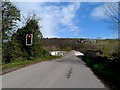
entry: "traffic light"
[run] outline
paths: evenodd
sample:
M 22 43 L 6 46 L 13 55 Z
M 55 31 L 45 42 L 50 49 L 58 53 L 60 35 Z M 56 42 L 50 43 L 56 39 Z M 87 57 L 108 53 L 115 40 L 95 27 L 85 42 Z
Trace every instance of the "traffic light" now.
M 27 46 L 31 46 L 32 45 L 32 41 L 33 35 L 31 34 L 26 34 L 26 44 Z

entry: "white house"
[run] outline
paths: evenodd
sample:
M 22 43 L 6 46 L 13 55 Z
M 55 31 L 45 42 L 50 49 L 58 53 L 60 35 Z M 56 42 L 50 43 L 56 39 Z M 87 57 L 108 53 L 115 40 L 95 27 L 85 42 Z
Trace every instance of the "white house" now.
M 53 56 L 63 56 L 65 53 L 65 51 L 50 51 L 50 54 Z

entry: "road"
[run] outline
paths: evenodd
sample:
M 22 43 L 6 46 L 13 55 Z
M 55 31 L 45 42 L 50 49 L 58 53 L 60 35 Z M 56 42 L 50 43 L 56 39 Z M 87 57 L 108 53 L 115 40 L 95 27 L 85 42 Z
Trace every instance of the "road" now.
M 32 65 L 6 74 L 2 76 L 3 88 L 105 88 L 104 84 L 100 82 L 100 81 L 93 73 L 85 64 L 82 60 L 75 56 L 75 51 L 72 51 L 64 57 L 60 59 L 55 59 L 51 61 L 47 61 Z

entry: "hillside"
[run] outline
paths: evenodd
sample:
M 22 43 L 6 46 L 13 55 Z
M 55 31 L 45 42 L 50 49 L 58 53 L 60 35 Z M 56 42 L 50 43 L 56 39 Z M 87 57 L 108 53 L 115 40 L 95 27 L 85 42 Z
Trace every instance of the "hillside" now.
M 43 44 L 45 45 L 43 45 L 46 50 L 65 50 L 69 48 L 69 49 L 73 50 L 77 50 L 82 52 L 86 52 L 86 50 L 100 50 L 105 54 L 107 55 L 110 54 L 116 53 L 118 49 L 118 40 L 114 39 L 91 39 L 75 38 L 43 38 Z

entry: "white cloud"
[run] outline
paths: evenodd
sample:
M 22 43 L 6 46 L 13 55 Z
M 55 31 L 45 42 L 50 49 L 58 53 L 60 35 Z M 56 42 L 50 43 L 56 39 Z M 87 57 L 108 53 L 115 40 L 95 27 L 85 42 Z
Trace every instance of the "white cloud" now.
M 101 19 L 107 18 L 107 16 L 105 14 L 105 10 L 104 6 L 106 5 L 102 5 L 97 7 L 92 11 L 91 16 L 96 18 Z
M 97 7 L 92 11 L 91 16 L 99 19 L 108 19 L 111 14 L 113 16 L 116 15 L 116 11 L 113 9 L 119 10 L 117 9 L 118 7 L 117 3 L 111 2 L 113 3 L 105 3 Z
M 57 27 L 58 29 L 59 25 L 63 25 L 69 28 L 72 24 L 73 27 L 77 27 L 76 26 L 73 21 L 73 20 L 75 17 L 77 11 L 80 7 L 80 3 L 74 2 L 73 4 L 73 2 L 68 5 L 64 6 L 50 5 L 46 5 L 46 3 L 33 3 L 35 2 L 29 3 L 25 3 L 25 2 L 23 3 L 15 3 L 17 7 L 19 7 L 21 10 L 22 14 L 27 15 L 29 11 L 30 12 L 33 11 L 41 18 L 40 23 L 40 24 L 42 27 L 42 32 L 44 37 L 59 37 L 59 34 L 56 32 L 58 32 Z M 69 31 L 67 30 L 65 31 L 69 33 L 70 31 L 71 33 L 70 29 Z M 60 31 L 59 29 L 59 32 L 62 32 L 62 30 Z M 74 29 L 77 30 L 79 29 Z
M 20 2 L 118 2 L 120 0 L 33 0 L 35 1 L 31 0 L 11 0 L 9 1 Z M 2 0 L 4 1 L 6 0 Z
M 80 3 L 76 3 L 72 4 L 68 6 L 63 8 L 61 14 L 62 12 L 63 18 L 61 18 L 61 22 L 64 24 L 68 24 L 67 25 L 71 23 L 72 20 L 75 16 L 76 12 L 79 8 L 80 7 Z

